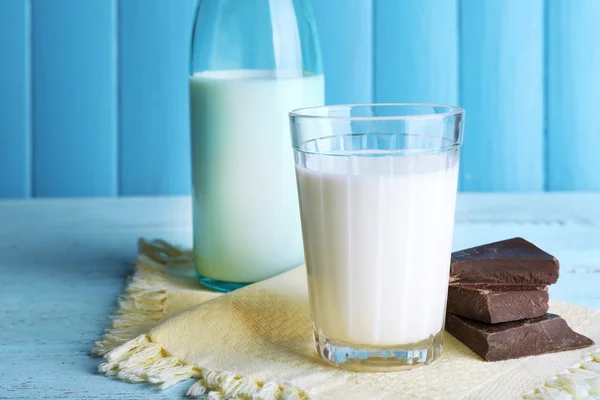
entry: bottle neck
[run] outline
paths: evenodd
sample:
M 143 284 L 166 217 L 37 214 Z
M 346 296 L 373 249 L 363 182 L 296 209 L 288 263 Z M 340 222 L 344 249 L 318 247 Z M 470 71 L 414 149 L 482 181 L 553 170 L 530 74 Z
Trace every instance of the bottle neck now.
M 315 20 L 308 0 L 204 0 L 199 3 L 192 39 L 191 60 L 191 72 L 234 70 L 261 70 L 272 71 L 277 77 L 295 77 L 307 74 L 320 74 L 322 70 Z

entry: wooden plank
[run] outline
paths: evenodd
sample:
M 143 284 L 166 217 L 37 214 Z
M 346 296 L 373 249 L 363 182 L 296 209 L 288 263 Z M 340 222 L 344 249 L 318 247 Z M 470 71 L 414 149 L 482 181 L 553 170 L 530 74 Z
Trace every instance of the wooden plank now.
M 560 257 L 566 272 L 591 271 L 600 268 L 600 216 L 600 193 L 560 193 L 513 194 L 462 193 L 457 197 L 455 249 L 465 248 L 486 242 L 521 235 Z M 17 244 L 26 239 L 31 233 L 65 235 L 70 233 L 76 236 L 93 233 L 99 238 L 112 232 L 128 232 L 134 230 L 151 238 L 176 232 L 184 232 L 186 236 L 177 240 L 188 247 L 191 243 L 191 201 L 189 196 L 181 197 L 129 198 L 124 201 L 118 198 L 81 200 L 77 199 L 39 199 L 34 202 L 10 201 L 0 201 L 0 235 L 10 238 L 9 242 Z M 60 256 L 54 261 L 60 265 Z
M 190 192 L 191 182 L 190 164 L 189 115 L 188 84 L 190 43 L 196 0 L 173 1 L 145 0 L 119 1 L 119 70 L 120 116 L 119 159 L 120 195 L 186 194 Z
M 6 236 L 1 236 L 0 252 L 11 250 L 8 259 L 0 262 L 0 271 L 10 270 L 9 279 L 1 281 L 10 285 L 9 290 L 4 287 L 0 296 L 3 306 L 0 310 L 0 318 L 3 322 L 0 338 L 0 399 L 76 398 L 81 399 L 182 399 L 188 385 L 184 384 L 165 391 L 153 390 L 146 385 L 134 385 L 109 379 L 95 372 L 101 360 L 89 356 L 89 350 L 109 321 L 107 316 L 115 309 L 117 296 L 121 293 L 135 253 L 135 242 L 137 237 L 148 233 L 145 228 L 131 228 L 109 233 L 88 232 L 75 235 L 71 232 L 32 234 L 5 241 Z M 75 200 L 75 219 L 82 228 L 98 203 L 94 200 L 84 200 L 92 207 L 81 207 L 79 202 Z M 47 204 L 57 205 L 61 202 L 35 200 L 27 202 L 26 207 Z M 174 240 L 181 240 L 180 236 L 167 233 Z M 42 251 L 48 251 L 48 258 L 42 255 Z M 41 217 L 40 226 L 46 225 Z M 116 203 L 108 203 L 111 208 Z
M 363 103 L 373 102 L 373 68 L 372 64 L 373 52 L 373 0 L 353 0 L 350 7 L 347 0 L 313 0 L 313 5 L 321 46 L 326 84 L 326 104 Z
M 600 33 L 600 2 L 596 0 L 558 0 L 547 2 L 547 136 L 547 189 L 552 190 L 600 190 L 600 169 L 598 165 L 598 151 L 600 147 L 600 137 L 598 129 L 600 122 L 600 114 L 597 109 L 600 99 L 600 53 L 595 50 L 596 42 L 590 38 L 597 38 Z
M 28 0 L 5 0 L 0 3 L 0 151 L 0 197 L 21 198 L 28 198 L 31 193 L 30 153 L 30 9 Z
M 53 342 L 47 340 L 20 346 L 17 350 L 7 349 L 0 349 L 0 355 L 3 361 L 0 365 L 0 398 L 5 399 L 18 399 L 23 400 L 38 399 L 135 400 L 143 399 L 154 400 L 178 400 L 185 399 L 185 392 L 193 382 L 183 383 L 163 391 L 146 385 L 133 384 L 108 378 L 95 372 L 101 360 L 90 358 L 87 352 L 88 342 L 74 342 L 69 346 L 60 346 Z M 89 320 L 76 318 L 76 323 L 87 323 Z M 55 321 L 46 321 L 49 326 Z
M 467 191 L 539 191 L 544 189 L 544 95 L 543 72 L 544 49 L 543 20 L 544 13 L 542 0 L 462 0 L 460 6 L 460 103 L 467 111 L 464 145 L 461 162 L 461 189 Z
M 4 221 L 0 226 L 0 235 L 12 235 L 11 241 L 17 241 L 21 238 L 26 238 L 31 231 L 43 234 L 50 232 L 57 234 L 95 232 L 99 234 L 106 234 L 111 231 L 128 231 L 132 229 L 141 229 L 153 238 L 161 232 L 184 231 L 189 233 L 189 241 L 181 242 L 182 245 L 191 245 L 192 218 L 191 197 L 170 196 L 166 197 L 139 198 L 127 197 L 125 202 L 122 198 L 98 198 L 82 200 L 74 198 L 64 199 L 38 199 L 32 202 L 23 202 L 19 200 L 8 200 L 0 201 L 0 221 Z
M 115 195 L 117 191 L 116 148 L 117 131 L 116 16 L 116 5 L 114 0 L 58 0 L 52 1 L 32 0 L 33 42 L 33 152 L 34 162 L 33 191 L 35 196 L 104 196 Z
M 377 0 L 375 4 L 375 98 L 376 102 L 415 102 L 456 104 L 457 100 L 458 70 L 458 53 L 457 0 Z

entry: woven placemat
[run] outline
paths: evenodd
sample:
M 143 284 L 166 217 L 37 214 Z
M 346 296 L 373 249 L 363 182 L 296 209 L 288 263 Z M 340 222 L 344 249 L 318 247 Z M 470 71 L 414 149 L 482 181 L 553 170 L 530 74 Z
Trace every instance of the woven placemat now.
M 312 348 L 304 268 L 298 268 L 273 278 L 225 295 L 203 288 L 194 277 L 190 253 L 162 241 L 147 242 L 141 239 L 135 271 L 119 301 L 119 306 L 104 334 L 91 352 L 106 359 L 99 368 L 102 373 L 129 382 L 149 382 L 164 388 L 185 380 L 194 379 L 187 393 L 191 396 L 204 396 L 208 399 L 389 399 L 513 399 L 517 398 L 542 399 L 587 399 L 600 398 L 600 348 L 591 348 L 492 363 L 485 362 L 447 333 L 443 356 L 429 367 L 394 373 L 356 373 L 341 370 L 322 364 Z M 600 342 L 600 311 L 552 301 L 551 311 L 564 317 L 573 329 Z

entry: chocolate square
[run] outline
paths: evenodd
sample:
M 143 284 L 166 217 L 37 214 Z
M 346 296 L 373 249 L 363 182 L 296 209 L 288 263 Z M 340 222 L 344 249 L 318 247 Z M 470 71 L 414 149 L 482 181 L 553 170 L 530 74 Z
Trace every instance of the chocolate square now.
M 547 288 L 543 286 L 497 285 L 450 285 L 448 294 L 447 311 L 456 315 L 491 324 L 513 321 L 530 318 L 535 318 L 545 315 L 548 310 L 548 302 L 549 298 Z
M 559 264 L 557 259 L 523 238 L 514 238 L 467 249 L 452 253 L 450 272 L 450 283 L 493 284 L 544 285 L 550 285 L 557 281 L 559 274 Z
M 536 355 L 553 352 L 583 348 L 595 344 L 592 340 L 573 331 L 562 318 L 554 314 L 547 314 L 539 318 L 496 324 L 487 324 L 464 318 L 448 313 L 446 319 L 446 331 L 462 342 L 486 361 L 497 361 Z

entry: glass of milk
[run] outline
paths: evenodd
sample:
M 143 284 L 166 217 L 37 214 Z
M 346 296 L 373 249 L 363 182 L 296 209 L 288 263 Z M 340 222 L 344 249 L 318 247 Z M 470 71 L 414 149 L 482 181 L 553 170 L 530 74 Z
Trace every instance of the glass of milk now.
M 336 366 L 357 371 L 389 371 L 429 364 L 440 356 L 443 346 L 443 336 L 456 198 L 460 147 L 462 142 L 463 110 L 454 106 L 418 104 L 372 104 L 331 106 L 299 109 L 290 113 L 292 140 L 294 151 L 315 346 L 322 359 Z
M 194 246 L 195 265 L 200 281 L 206 286 L 223 291 L 228 291 L 275 275 L 303 264 L 304 260 L 294 167 L 289 131 L 288 112 L 296 108 L 324 104 L 324 81 L 315 23 L 310 0 L 201 0 L 198 5 L 192 39 L 189 85 L 190 89 Z

